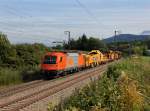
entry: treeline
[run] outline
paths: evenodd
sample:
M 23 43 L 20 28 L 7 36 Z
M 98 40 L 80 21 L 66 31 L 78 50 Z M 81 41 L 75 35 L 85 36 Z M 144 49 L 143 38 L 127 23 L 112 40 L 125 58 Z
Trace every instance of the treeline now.
M 118 42 L 106 43 L 102 40 L 98 39 L 100 38 L 88 37 L 84 34 L 76 40 L 75 39 L 71 39 L 68 43 L 64 43 L 61 47 L 61 45 L 56 45 L 58 46 L 53 47 L 53 49 L 57 49 L 62 50 L 62 49 L 67 50 L 65 49 L 70 50 L 77 50 L 90 51 L 94 49 L 106 52 L 106 51 L 111 50 L 115 50 L 120 51 L 124 54 L 123 55 L 127 56 L 135 54 L 138 55 L 146 55 L 146 50 L 150 49 L 150 40 L 140 41 L 124 42 Z
M 40 63 L 42 55 L 48 50 L 48 47 L 44 46 L 46 45 L 36 43 L 34 44 L 20 44 L 14 45 L 10 44 L 9 40 L 8 40 L 6 35 L 1 33 L 0 36 L 0 67 L 9 67 L 13 68 L 26 67 L 32 67 L 38 65 Z
M 84 34 L 76 40 L 75 39 L 71 39 L 68 43 L 64 43 L 63 46 L 64 49 L 77 50 L 90 51 L 94 49 L 104 51 L 108 50 L 108 49 L 105 43 L 103 42 L 98 38 L 91 37 L 89 38 Z
M 146 50 L 150 49 L 150 40 L 145 40 L 147 41 L 140 41 L 126 42 L 120 42 L 112 43 L 108 43 L 107 46 L 110 50 L 118 50 L 122 52 L 123 52 L 123 54 L 128 56 L 131 55 L 135 54 L 136 55 L 146 55 Z

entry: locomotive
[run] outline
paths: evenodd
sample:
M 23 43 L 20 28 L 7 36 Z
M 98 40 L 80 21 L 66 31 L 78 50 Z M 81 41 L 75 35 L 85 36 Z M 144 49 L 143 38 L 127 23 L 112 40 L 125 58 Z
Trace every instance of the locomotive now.
M 106 53 L 103 53 L 98 50 L 93 50 L 88 53 L 82 52 L 73 52 L 61 51 L 57 51 L 47 52 L 44 56 L 42 60 L 41 66 L 42 74 L 47 78 L 53 77 L 57 77 L 61 75 L 65 75 L 69 73 L 76 72 L 82 70 L 86 68 L 90 68 L 95 67 L 108 62 L 118 59 L 121 57 L 121 53 L 118 51 L 110 51 Z

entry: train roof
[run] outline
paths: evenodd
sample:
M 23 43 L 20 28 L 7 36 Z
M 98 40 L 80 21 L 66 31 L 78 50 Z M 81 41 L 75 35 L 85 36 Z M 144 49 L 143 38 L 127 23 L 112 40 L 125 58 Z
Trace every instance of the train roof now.
M 52 50 L 46 53 L 80 53 L 87 54 L 89 52 L 85 51 L 75 50 Z

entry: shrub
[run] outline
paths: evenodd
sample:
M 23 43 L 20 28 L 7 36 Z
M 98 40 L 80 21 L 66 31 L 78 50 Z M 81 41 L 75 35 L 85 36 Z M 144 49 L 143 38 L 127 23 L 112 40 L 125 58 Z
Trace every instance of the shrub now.
M 22 70 L 21 75 L 23 82 L 30 82 L 28 81 L 38 80 L 42 78 L 41 72 L 39 68 L 37 67 L 33 67 L 31 68 L 27 68 L 23 69 L 23 72 Z
M 117 79 L 120 75 L 120 71 L 117 66 L 109 66 L 107 72 L 107 77 L 114 80 L 115 82 Z

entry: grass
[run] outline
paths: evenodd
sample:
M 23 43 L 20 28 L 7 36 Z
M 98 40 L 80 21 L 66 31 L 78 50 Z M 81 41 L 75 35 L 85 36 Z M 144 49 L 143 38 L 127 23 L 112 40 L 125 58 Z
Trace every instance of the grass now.
M 68 98 L 57 106 L 53 106 L 51 103 L 49 106 L 49 111 L 57 110 L 64 111 L 149 111 L 150 109 L 150 58 L 148 57 L 136 57 L 132 58 L 128 58 L 124 60 L 117 64 L 113 65 L 108 68 L 108 70 L 101 79 L 97 81 L 93 81 L 88 85 L 82 89 L 78 90 L 76 90 L 74 94 L 69 98 Z
M 0 72 L 0 86 L 7 85 L 18 84 L 22 82 L 21 75 L 19 70 L 15 70 L 7 68 L 3 68 L 3 70 L 1 67 Z
M 21 67 L 23 68 L 14 69 L 10 68 L 0 68 L 0 87 L 8 86 L 22 83 L 31 81 L 41 79 L 41 76 L 39 67 L 35 67 L 25 68 Z
M 134 80 L 138 81 L 139 84 L 141 89 L 143 89 L 142 92 L 150 97 L 150 57 L 140 57 L 136 58 L 129 58 L 114 66 L 121 71 L 123 71 L 128 74 L 129 77 Z

